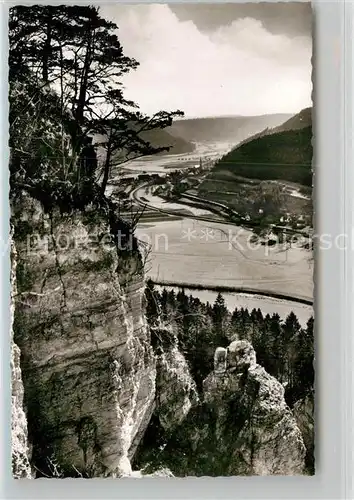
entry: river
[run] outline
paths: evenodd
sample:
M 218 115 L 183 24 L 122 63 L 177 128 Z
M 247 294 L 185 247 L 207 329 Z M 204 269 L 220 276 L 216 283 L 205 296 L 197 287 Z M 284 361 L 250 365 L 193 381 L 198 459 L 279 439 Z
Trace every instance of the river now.
M 146 172 L 150 174 L 156 173 L 160 174 L 169 172 L 181 168 L 185 168 L 198 165 L 201 157 L 204 161 L 215 160 L 222 156 L 233 147 L 233 143 L 223 142 L 202 142 L 198 143 L 194 143 L 195 149 L 193 152 L 180 154 L 161 155 L 149 156 L 127 162 L 121 170 L 123 172 L 128 175 Z

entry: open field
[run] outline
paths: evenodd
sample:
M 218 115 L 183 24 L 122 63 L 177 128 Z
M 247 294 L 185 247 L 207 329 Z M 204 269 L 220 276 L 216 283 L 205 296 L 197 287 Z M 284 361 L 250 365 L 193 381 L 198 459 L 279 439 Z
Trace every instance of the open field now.
M 237 287 L 248 287 L 259 290 L 281 292 L 291 295 L 311 299 L 313 295 L 313 264 L 310 252 L 299 248 L 292 248 L 285 250 L 283 246 L 266 247 L 262 246 L 256 247 L 248 244 L 251 232 L 234 226 L 217 223 L 211 223 L 189 219 L 183 219 L 179 221 L 169 221 L 152 224 L 138 224 L 137 235 L 152 246 L 148 264 L 148 275 L 156 279 L 177 282 L 187 282 L 208 285 L 222 284 Z

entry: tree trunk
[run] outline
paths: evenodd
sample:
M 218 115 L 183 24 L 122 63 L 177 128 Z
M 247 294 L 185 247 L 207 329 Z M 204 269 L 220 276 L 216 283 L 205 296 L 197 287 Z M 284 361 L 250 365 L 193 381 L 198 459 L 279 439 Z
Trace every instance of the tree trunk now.
M 44 44 L 43 50 L 42 67 L 42 77 L 44 82 L 48 84 L 49 78 L 49 59 L 51 51 L 52 33 L 52 22 L 50 13 L 48 13 L 47 17 L 46 38 Z
M 88 27 L 87 36 L 87 47 L 86 51 L 84 65 L 80 85 L 79 96 L 75 115 L 77 127 L 80 130 L 82 126 L 86 101 L 86 98 L 88 86 L 88 80 L 89 72 L 92 61 L 92 42 L 93 44 L 92 28 L 91 23 Z
M 111 147 L 111 143 L 110 138 L 107 147 L 107 151 L 105 163 L 104 168 L 104 174 L 101 187 L 101 191 L 102 195 L 104 195 L 107 185 L 109 178 L 110 168 L 111 154 L 112 154 Z

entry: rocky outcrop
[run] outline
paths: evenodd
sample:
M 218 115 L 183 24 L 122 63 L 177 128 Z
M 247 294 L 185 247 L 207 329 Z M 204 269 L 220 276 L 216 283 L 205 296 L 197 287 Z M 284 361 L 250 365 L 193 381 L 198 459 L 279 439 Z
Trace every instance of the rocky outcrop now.
M 283 386 L 256 363 L 255 351 L 247 341 L 236 340 L 226 348 L 217 347 L 214 357 L 214 369 L 204 381 L 202 393 L 198 395 L 187 361 L 179 349 L 178 340 L 171 327 L 148 328 L 145 318 L 144 280 L 142 260 L 134 239 L 123 224 L 111 241 L 112 226 L 102 214 L 91 210 L 66 216 L 56 212 L 46 213 L 38 202 L 26 196 L 14 217 L 17 254 L 16 285 L 13 271 L 14 339 L 12 351 L 13 399 L 13 468 L 15 477 L 30 477 L 29 454 L 23 399 L 27 410 L 29 440 L 32 448 L 32 463 L 39 476 L 60 477 L 132 476 L 185 476 L 268 475 L 272 474 L 291 475 L 304 473 L 306 451 L 299 427 L 309 448 L 313 438 L 307 417 L 311 412 L 308 402 L 298 402 L 294 409 L 299 425 L 285 402 Z
M 16 284 L 16 250 L 12 241 L 11 244 L 11 335 L 11 367 L 12 389 L 12 418 L 11 422 L 12 452 L 12 471 L 13 477 L 17 479 L 22 478 L 32 478 L 30 463 L 30 452 L 28 443 L 27 428 L 27 421 L 23 406 L 23 401 L 24 391 L 20 363 L 20 351 L 13 339 L 13 333 L 14 303 L 17 291 Z
M 129 476 L 132 478 L 140 478 L 159 477 L 166 477 L 164 478 L 170 477 L 174 477 L 172 473 L 169 469 L 161 468 L 163 469 L 156 470 L 154 473 L 150 474 L 144 474 L 143 472 L 139 471 L 135 471 Z
M 30 458 L 30 453 L 28 444 L 27 429 L 27 421 L 23 406 L 23 386 L 20 365 L 20 351 L 17 345 L 12 342 L 11 349 L 11 362 L 12 384 L 12 423 L 11 427 L 12 447 L 12 474 L 15 479 L 24 478 L 31 478 L 32 476 L 29 458 Z
M 227 349 L 218 348 L 215 354 L 215 369 L 205 380 L 203 385 L 204 401 L 196 407 L 192 408 L 175 432 L 168 436 L 159 453 L 152 455 L 146 454 L 147 469 L 150 473 L 162 467 L 168 467 L 175 476 L 195 475 L 199 476 L 260 475 L 292 475 L 304 473 L 305 448 L 300 431 L 290 410 L 285 403 L 283 386 L 256 363 L 255 351 L 247 341 L 236 341 L 231 343 Z M 163 442 L 157 431 L 159 442 Z
M 309 394 L 295 403 L 293 411 L 297 424 L 302 434 L 306 450 L 306 460 L 307 472 L 312 475 L 315 471 L 314 458 L 314 443 L 315 439 L 314 424 L 314 394 L 312 390 Z
M 16 340 L 22 352 L 22 366 L 28 412 L 29 432 L 33 447 L 33 461 L 36 469 L 48 476 L 53 470 L 47 465 L 55 463 L 65 475 L 102 476 L 119 476 L 131 473 L 130 462 L 136 448 L 136 438 L 144 433 L 154 407 L 156 367 L 144 314 L 144 281 L 140 254 L 131 243 L 131 235 L 123 234 L 126 245 L 117 247 L 117 241 L 112 242 L 110 236 L 111 229 L 103 216 L 93 210 L 69 216 L 57 213 L 45 214 L 40 204 L 26 197 L 15 215 L 18 258 L 17 278 L 19 291 L 16 303 L 15 328 Z
M 257 365 L 255 351 L 248 341 L 233 341 L 227 349 L 225 372 L 219 373 L 214 371 L 204 382 L 204 401 L 215 411 L 216 425 L 216 434 L 221 448 L 227 448 L 229 454 L 228 474 L 267 475 L 275 474 L 288 475 L 302 474 L 304 470 L 305 449 L 301 434 L 297 426 L 294 418 L 284 399 L 284 388 L 276 379 L 268 374 L 261 366 Z M 238 434 L 232 445 L 235 450 L 230 449 L 228 442 L 230 438 L 230 419 L 235 422 L 238 427 Z
M 153 330 L 152 334 L 155 340 L 155 350 L 157 358 L 156 399 L 156 411 L 161 425 L 167 432 L 182 423 L 192 407 L 197 404 L 199 400 L 196 385 L 191 375 L 186 359 L 180 351 L 177 338 L 171 329 L 163 328 Z
M 173 471 L 169 469 L 164 460 L 160 461 L 164 450 L 174 432 L 179 429 L 189 414 L 200 403 L 196 385 L 191 374 L 187 361 L 180 350 L 178 340 L 172 327 L 163 326 L 154 326 L 151 330 L 152 344 L 156 357 L 156 404 L 154 412 L 142 440 L 140 442 L 134 460 L 134 468 L 146 477 L 157 475 L 169 475 L 173 476 Z

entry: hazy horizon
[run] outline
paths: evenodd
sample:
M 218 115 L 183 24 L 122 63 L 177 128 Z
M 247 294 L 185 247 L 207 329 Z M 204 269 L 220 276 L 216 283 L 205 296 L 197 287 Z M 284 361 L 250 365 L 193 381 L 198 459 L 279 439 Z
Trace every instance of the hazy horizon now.
M 275 112 L 276 113 L 267 113 L 251 115 L 251 114 L 247 115 L 235 114 L 211 115 L 195 116 L 185 116 L 178 118 L 177 117 L 174 121 L 186 120 L 200 119 L 217 118 L 252 118 L 264 116 L 275 115 L 294 115 L 298 113 L 290 112 L 283 112 L 279 113 Z M 301 110 L 297 111 L 300 112 Z

